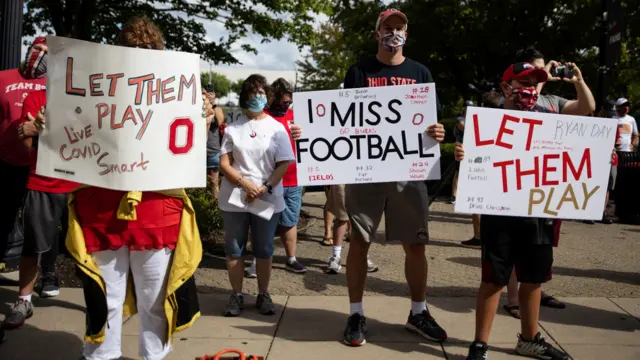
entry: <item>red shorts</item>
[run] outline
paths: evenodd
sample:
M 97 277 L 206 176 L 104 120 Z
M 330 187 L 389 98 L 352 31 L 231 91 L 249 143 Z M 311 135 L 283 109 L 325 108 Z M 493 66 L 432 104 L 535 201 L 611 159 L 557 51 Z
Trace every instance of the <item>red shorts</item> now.
M 181 199 L 167 196 L 153 192 L 143 192 L 141 202 L 135 207 L 136 215 L 136 221 L 122 220 L 117 218 L 117 210 L 123 197 L 128 192 L 89 187 L 75 192 L 75 210 L 84 235 L 87 251 L 88 253 L 107 250 L 116 250 L 123 246 L 128 246 L 131 251 L 138 251 L 167 248 L 174 249 L 178 239 L 181 216 L 184 204 Z

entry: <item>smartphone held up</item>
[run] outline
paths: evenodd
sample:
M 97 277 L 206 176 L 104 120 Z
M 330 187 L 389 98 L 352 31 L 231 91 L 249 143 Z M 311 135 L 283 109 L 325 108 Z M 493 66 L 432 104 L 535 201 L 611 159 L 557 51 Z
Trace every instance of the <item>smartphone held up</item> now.
M 550 72 L 551 76 L 554 77 L 562 79 L 572 79 L 574 75 L 573 68 L 574 67 L 563 65 L 559 65 L 554 67 L 553 67 Z

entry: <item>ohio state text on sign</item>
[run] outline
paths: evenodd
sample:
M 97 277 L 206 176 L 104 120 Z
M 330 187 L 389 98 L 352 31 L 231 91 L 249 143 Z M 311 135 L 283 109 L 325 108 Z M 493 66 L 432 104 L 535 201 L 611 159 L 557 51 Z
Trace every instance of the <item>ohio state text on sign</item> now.
M 610 161 L 616 134 L 617 120 L 609 119 L 470 107 L 467 111 L 464 139 L 465 159 L 461 162 L 455 210 L 464 213 L 501 215 L 529 217 L 600 220 L 602 216 L 611 166 Z
M 303 137 L 296 142 L 298 184 L 303 185 L 319 185 L 431 180 L 440 178 L 440 151 L 438 143 L 426 134 L 427 127 L 437 122 L 435 83 L 426 84 L 322 91 L 295 93 L 293 101 L 295 105 L 294 122 L 303 128 Z
M 204 187 L 206 183 L 206 122 L 202 115 L 202 101 L 198 55 L 177 52 L 140 49 L 98 44 L 60 37 L 48 37 L 49 54 L 47 80 L 47 125 L 40 135 L 37 168 L 38 174 L 116 190 L 160 190 L 187 187 Z

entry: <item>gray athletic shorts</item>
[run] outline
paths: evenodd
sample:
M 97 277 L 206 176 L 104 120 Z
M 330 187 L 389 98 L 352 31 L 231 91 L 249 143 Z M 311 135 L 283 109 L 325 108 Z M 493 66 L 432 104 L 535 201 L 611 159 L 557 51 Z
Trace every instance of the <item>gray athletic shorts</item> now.
M 393 182 L 391 183 L 352 184 L 345 186 L 345 201 L 347 210 L 352 226 L 352 231 L 357 238 L 359 234 L 366 243 L 374 240 L 383 214 L 385 214 L 386 241 L 398 241 L 408 244 L 427 244 L 429 239 L 427 222 L 428 216 L 428 198 L 426 185 L 422 182 Z
M 67 209 L 68 193 L 64 194 L 60 194 L 29 190 L 24 201 L 24 206 L 22 212 L 22 216 L 24 231 L 24 242 L 22 255 L 27 256 L 33 256 L 50 250 L 58 235 L 59 230 L 59 226 Z

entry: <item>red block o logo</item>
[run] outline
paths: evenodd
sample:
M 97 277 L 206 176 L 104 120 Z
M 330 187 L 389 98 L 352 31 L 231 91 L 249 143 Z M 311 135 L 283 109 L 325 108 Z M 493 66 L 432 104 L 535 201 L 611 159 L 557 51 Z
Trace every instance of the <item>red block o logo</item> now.
M 169 139 L 169 149 L 173 154 L 178 155 L 184 154 L 189 152 L 193 146 L 194 129 L 194 125 L 190 118 L 177 118 L 170 124 Z M 186 143 L 181 146 L 176 145 L 177 129 L 182 126 L 186 126 L 187 128 Z

